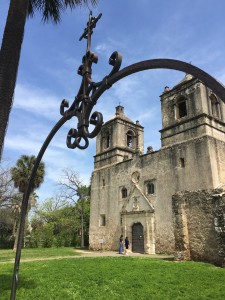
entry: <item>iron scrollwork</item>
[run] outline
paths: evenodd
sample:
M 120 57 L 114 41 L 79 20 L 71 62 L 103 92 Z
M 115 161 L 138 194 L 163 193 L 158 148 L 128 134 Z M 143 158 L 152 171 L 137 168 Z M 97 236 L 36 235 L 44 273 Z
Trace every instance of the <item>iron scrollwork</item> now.
M 92 113 L 92 110 L 97 101 L 94 96 L 98 89 L 104 85 L 110 89 L 109 78 L 119 70 L 122 62 L 122 57 L 120 53 L 116 51 L 112 53 L 109 59 L 109 64 L 113 66 L 112 71 L 99 82 L 93 82 L 92 77 L 92 65 L 93 63 L 97 64 L 98 60 L 98 56 L 90 50 L 91 44 L 91 36 L 98 20 L 101 18 L 102 14 L 97 17 L 93 17 L 91 11 L 89 15 L 89 20 L 83 34 L 82 35 L 79 40 L 87 39 L 87 46 L 85 55 L 83 56 L 82 63 L 78 69 L 77 73 L 83 78 L 78 92 L 72 105 L 69 108 L 69 102 L 64 99 L 61 104 L 60 109 L 60 113 L 63 117 L 69 113 L 77 117 L 78 120 L 77 129 L 73 128 L 70 129 L 67 136 L 67 148 L 73 148 L 86 149 L 89 144 L 89 138 L 95 138 L 100 131 L 103 123 L 103 117 L 101 113 L 96 111 Z M 93 125 L 94 129 L 89 133 L 89 125 Z

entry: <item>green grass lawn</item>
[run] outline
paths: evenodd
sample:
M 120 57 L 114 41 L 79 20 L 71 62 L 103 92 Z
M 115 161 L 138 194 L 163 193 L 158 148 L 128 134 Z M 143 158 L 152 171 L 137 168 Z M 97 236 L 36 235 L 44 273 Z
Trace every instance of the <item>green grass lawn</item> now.
M 220 300 L 225 299 L 225 269 L 219 268 L 209 264 L 190 262 L 182 262 L 180 263 L 158 259 L 120 256 L 122 257 L 74 258 L 66 258 L 58 260 L 27 262 L 23 262 L 20 267 L 19 282 L 17 293 L 17 299 L 24 300 L 31 300 L 35 299 L 42 300 L 70 300 L 74 299 L 79 300 L 117 299 L 136 300 L 144 300 L 189 299 L 193 300 L 204 299 L 213 299 Z M 11 282 L 11 277 L 13 269 L 13 264 L 8 263 L 0 265 L 0 300 L 9 300 Z
M 77 255 L 73 247 L 60 247 L 58 248 L 38 248 L 22 249 L 21 258 L 22 259 L 27 259 L 27 260 L 35 258 L 46 258 L 60 256 L 72 256 Z M 15 251 L 11 250 L 0 250 L 0 262 L 10 261 L 14 261 L 15 257 Z

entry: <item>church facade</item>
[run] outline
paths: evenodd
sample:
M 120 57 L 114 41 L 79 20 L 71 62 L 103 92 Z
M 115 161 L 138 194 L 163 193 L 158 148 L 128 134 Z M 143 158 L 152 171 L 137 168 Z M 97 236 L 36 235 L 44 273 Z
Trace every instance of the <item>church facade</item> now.
M 129 237 L 131 251 L 150 254 L 159 253 L 173 253 L 175 248 L 174 225 L 172 207 L 172 196 L 179 191 L 188 191 L 210 189 L 214 189 L 225 183 L 225 105 L 218 97 L 201 82 L 187 74 L 184 79 L 170 90 L 167 86 L 161 96 L 162 125 L 161 134 L 161 149 L 155 152 L 151 147 L 146 148 L 148 153 L 144 153 L 144 129 L 138 121 L 134 122 L 127 117 L 122 106 L 116 107 L 116 115 L 104 124 L 96 140 L 96 154 L 94 158 L 94 170 L 92 174 L 91 189 L 91 202 L 89 244 L 91 249 L 106 249 L 117 250 L 120 235 Z

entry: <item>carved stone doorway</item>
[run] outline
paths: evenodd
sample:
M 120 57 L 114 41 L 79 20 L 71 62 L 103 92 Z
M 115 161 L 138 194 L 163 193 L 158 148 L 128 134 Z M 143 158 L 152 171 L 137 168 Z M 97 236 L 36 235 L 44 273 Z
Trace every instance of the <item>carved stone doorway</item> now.
M 135 223 L 132 227 L 132 252 L 140 253 L 144 253 L 144 236 L 143 227 L 141 223 Z

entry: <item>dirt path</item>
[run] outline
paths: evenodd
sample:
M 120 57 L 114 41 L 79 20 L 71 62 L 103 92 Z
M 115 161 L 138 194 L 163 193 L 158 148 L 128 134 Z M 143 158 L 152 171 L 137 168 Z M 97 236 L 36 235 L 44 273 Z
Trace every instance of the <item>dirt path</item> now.
M 21 262 L 31 262 L 35 261 L 54 260 L 68 258 L 73 258 L 92 257 L 123 257 L 126 255 L 122 255 L 115 251 L 101 251 L 81 250 L 77 250 L 76 248 L 75 252 L 79 254 L 78 255 L 70 256 L 58 256 L 43 258 L 22 259 L 21 258 Z M 128 258 L 129 256 L 134 257 L 143 257 L 154 258 L 169 259 L 169 260 L 173 259 L 173 256 L 166 255 L 148 254 L 144 254 L 128 252 Z M 11 260 L 3 262 L 0 262 L 0 264 L 14 263 L 14 259 Z
M 109 257 L 116 256 L 114 257 L 125 256 L 120 254 L 116 251 L 100 251 L 82 250 L 77 250 L 75 251 L 81 255 L 78 257 Z M 156 258 L 160 258 L 164 259 L 173 257 L 173 256 L 157 254 L 145 254 L 129 252 L 128 255 L 128 256 L 137 257 L 141 257 Z

